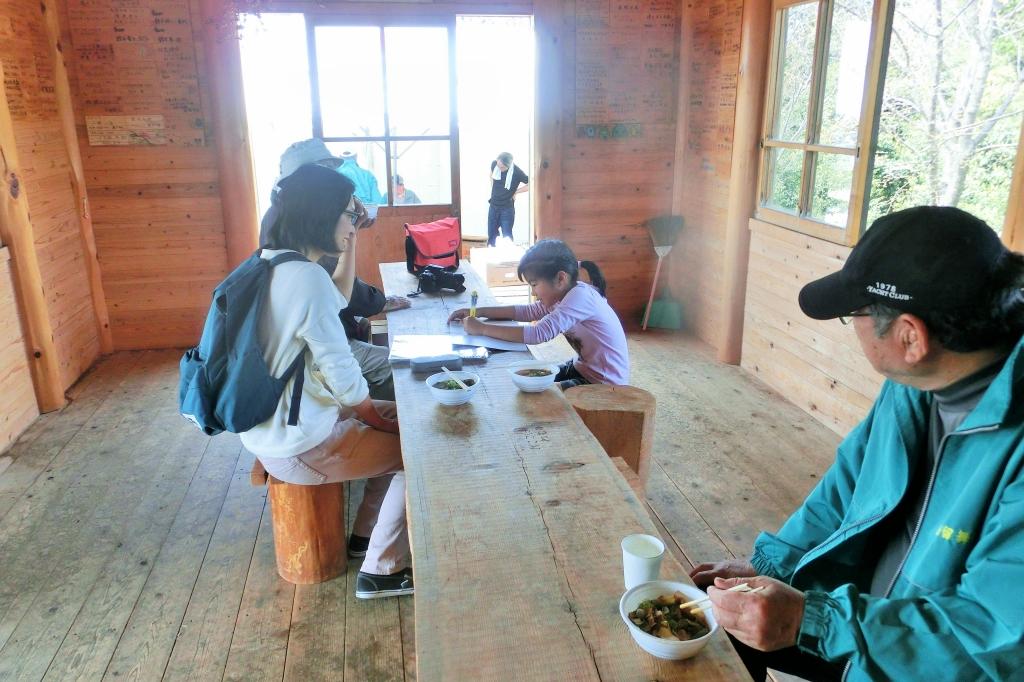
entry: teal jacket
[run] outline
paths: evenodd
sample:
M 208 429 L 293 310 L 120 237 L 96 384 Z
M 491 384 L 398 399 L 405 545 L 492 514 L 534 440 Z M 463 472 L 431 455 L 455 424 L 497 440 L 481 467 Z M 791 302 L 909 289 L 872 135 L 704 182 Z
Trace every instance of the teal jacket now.
M 977 406 L 957 429 L 944 438 L 920 527 L 888 599 L 867 595 L 879 545 L 871 531 L 895 509 L 908 488 L 911 464 L 926 451 L 931 393 L 886 381 L 868 417 L 840 444 L 834 464 L 806 500 L 776 534 L 763 533 L 756 539 L 752 563 L 759 573 L 778 578 L 805 592 L 806 599 L 798 646 L 829 661 L 850 660 L 847 680 L 927 680 L 1024 679 L 1024 446 L 1023 341 L 1017 345 Z

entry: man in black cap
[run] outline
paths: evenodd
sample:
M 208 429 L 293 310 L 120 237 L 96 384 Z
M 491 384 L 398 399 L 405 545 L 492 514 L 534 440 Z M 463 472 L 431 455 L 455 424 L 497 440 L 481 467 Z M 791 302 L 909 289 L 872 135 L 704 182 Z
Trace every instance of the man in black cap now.
M 325 255 L 318 263 L 337 281 L 352 285 L 340 289 L 349 305 L 339 314 L 354 355 L 369 386 L 372 399 L 395 400 L 392 370 L 388 361 L 389 353 L 388 348 L 363 341 L 360 337 L 360 318 L 367 318 L 381 313 L 410 307 L 408 298 L 397 296 L 386 297 L 381 291 L 348 272 L 349 277 L 336 277 L 339 258 Z M 337 170 L 342 162 L 341 158 L 333 156 L 322 140 L 313 138 L 294 143 L 287 148 L 281 157 L 279 182 L 293 173 L 304 164 L 313 163 Z M 271 205 L 261 221 L 260 244 L 265 244 L 269 231 L 279 214 L 276 183 L 271 195 Z M 357 208 L 363 216 L 357 224 L 357 229 L 367 229 L 373 225 L 374 219 L 368 217 L 364 208 L 357 198 Z
M 776 534 L 762 533 L 755 542 L 753 557 L 697 565 L 690 575 L 699 586 L 707 586 L 718 622 L 728 631 L 753 678 L 764 681 L 766 666 L 814 680 L 930 680 L 1019 679 L 1024 661 L 1024 403 L 1024 341 L 1024 256 L 1007 250 L 986 223 L 956 208 L 919 206 L 880 218 L 872 225 L 839 272 L 805 285 L 798 298 L 808 317 L 852 324 L 867 359 L 887 379 L 870 413 L 839 446 L 835 462 L 802 505 Z M 725 591 L 743 582 L 757 593 Z

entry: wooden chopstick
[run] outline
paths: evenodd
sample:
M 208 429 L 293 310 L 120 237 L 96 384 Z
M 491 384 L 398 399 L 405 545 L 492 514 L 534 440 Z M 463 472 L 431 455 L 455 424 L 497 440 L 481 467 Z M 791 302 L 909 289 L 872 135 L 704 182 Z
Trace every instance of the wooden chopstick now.
M 709 597 L 705 595 L 704 597 L 678 605 L 680 609 L 686 608 L 709 600 Z M 725 591 L 734 592 L 738 591 L 743 592 L 750 590 L 748 583 L 740 583 Z
M 689 610 L 690 614 L 695 615 L 698 613 L 703 613 L 712 608 L 713 607 L 709 604 L 696 608 L 692 608 Z M 764 585 L 755 588 L 744 590 L 739 590 L 731 589 L 726 591 L 736 591 L 748 594 L 756 593 L 765 589 Z

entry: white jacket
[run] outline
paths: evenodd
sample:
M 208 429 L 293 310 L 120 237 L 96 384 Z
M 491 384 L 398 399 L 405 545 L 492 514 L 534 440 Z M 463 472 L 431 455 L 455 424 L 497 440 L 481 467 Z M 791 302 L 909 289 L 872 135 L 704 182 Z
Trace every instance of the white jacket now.
M 297 426 L 287 425 L 295 376 L 288 383 L 272 418 L 240 435 L 243 445 L 258 457 L 290 457 L 311 449 L 325 440 L 338 420 L 341 406 L 356 406 L 368 397 L 368 388 L 358 363 L 352 354 L 338 313 L 348 305 L 325 270 L 316 263 L 299 261 L 280 264 L 273 269 L 271 282 L 260 323 L 259 341 L 272 376 L 281 376 L 303 347 L 307 346 L 304 384 Z M 265 249 L 260 256 L 269 260 L 283 251 Z

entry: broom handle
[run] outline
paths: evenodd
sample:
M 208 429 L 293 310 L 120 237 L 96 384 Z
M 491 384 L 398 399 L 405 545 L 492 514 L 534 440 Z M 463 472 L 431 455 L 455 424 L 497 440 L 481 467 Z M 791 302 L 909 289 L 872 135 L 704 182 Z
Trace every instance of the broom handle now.
M 642 325 L 642 330 L 646 330 L 648 323 L 653 302 L 659 278 L 663 257 L 659 254 L 657 263 L 656 270 L 652 284 L 651 290 Z

